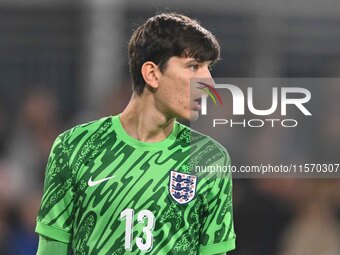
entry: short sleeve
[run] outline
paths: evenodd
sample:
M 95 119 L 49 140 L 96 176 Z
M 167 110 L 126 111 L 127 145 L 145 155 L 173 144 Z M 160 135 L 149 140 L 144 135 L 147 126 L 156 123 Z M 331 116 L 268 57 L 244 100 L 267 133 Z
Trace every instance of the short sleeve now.
M 45 173 L 44 190 L 39 212 L 35 231 L 39 234 L 61 242 L 69 243 L 70 241 L 72 227 L 73 197 L 73 189 L 71 171 L 69 167 L 69 157 L 68 149 L 64 144 L 62 135 L 55 140 L 50 153 Z
M 234 249 L 235 249 L 235 242 L 236 236 L 234 231 L 232 201 L 232 182 L 231 173 L 226 172 L 216 174 L 214 182 L 209 194 L 207 197 L 207 211 L 204 218 L 200 240 L 200 254 L 204 255 L 221 253 L 225 253 Z M 216 165 L 223 166 L 230 166 L 230 158 L 228 152 L 223 150 L 223 157 L 216 162 Z

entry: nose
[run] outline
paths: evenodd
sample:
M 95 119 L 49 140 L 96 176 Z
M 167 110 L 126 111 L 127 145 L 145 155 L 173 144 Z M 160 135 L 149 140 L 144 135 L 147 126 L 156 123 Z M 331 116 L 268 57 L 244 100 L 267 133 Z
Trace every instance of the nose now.
M 212 77 L 208 66 L 207 66 L 203 68 L 202 67 L 202 72 L 201 76 L 202 75 L 201 77 L 207 79 L 212 79 Z
M 214 87 L 215 85 L 215 83 L 213 79 L 210 71 L 208 67 L 209 66 L 202 68 L 202 72 L 201 72 L 199 77 L 198 79 L 202 82 L 206 84 L 210 84 L 209 85 Z

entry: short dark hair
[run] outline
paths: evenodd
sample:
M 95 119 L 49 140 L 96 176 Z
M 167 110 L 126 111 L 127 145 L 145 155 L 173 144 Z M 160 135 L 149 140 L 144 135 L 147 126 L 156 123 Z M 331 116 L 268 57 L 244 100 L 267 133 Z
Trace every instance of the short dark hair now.
M 143 91 L 146 85 L 141 73 L 141 68 L 144 63 L 148 61 L 152 61 L 159 66 L 161 73 L 165 70 L 167 62 L 172 56 L 181 57 L 190 57 L 195 58 L 198 62 L 211 61 L 216 62 L 220 56 L 220 47 L 218 41 L 212 33 L 204 28 L 195 20 L 181 14 L 170 12 L 172 13 L 163 13 L 150 18 L 142 25 L 135 30 L 130 40 L 128 47 L 128 52 L 130 72 L 134 91 L 140 95 Z

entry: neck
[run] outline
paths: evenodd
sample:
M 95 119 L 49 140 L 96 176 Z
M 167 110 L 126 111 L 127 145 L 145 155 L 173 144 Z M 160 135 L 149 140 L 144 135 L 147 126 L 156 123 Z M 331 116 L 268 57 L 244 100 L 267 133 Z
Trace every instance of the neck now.
M 148 93 L 144 93 L 140 96 L 134 93 L 128 105 L 125 109 L 120 116 L 120 120 L 125 131 L 132 137 L 143 142 L 158 142 L 163 140 L 167 138 L 172 132 L 175 119 L 173 118 L 167 118 L 166 115 L 157 109 L 153 95 L 148 95 Z

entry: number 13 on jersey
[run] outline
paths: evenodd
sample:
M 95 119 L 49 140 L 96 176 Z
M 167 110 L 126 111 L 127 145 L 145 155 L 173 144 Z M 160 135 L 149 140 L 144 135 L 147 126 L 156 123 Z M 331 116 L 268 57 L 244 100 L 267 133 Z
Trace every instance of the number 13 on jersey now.
M 137 215 L 137 219 L 140 224 L 144 224 L 146 219 L 146 226 L 144 226 L 142 231 L 145 235 L 145 241 L 142 237 L 137 237 L 136 240 L 137 247 L 142 251 L 146 252 L 152 250 L 153 241 L 153 237 L 152 232 L 154 228 L 155 224 L 155 216 L 151 211 L 147 210 L 141 210 Z M 120 217 L 121 221 L 126 220 L 125 227 L 125 250 L 130 251 L 132 250 L 133 231 L 133 227 L 134 217 L 135 213 L 133 209 L 128 208 L 121 212 Z

